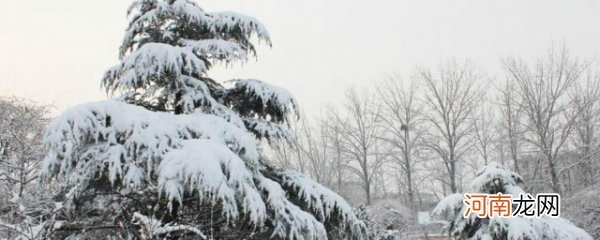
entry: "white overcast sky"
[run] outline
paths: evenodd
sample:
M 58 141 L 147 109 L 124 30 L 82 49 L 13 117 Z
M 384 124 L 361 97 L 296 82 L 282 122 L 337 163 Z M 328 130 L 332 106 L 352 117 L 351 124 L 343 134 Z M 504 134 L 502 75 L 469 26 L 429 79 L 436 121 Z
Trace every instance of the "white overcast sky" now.
M 306 0 L 300 1 L 278 0 L 199 0 L 200 5 L 206 10 L 232 10 L 256 17 L 266 25 L 272 36 L 273 48 L 259 47 L 258 60 L 228 69 L 217 69 L 208 74 L 220 81 L 233 78 L 258 78 L 286 88 L 294 94 L 307 112 L 316 114 L 323 104 L 339 101 L 345 88 L 355 85 L 364 85 L 384 78 L 393 72 L 408 75 L 419 65 L 434 65 L 447 58 L 469 59 L 490 70 L 498 67 L 500 57 L 515 56 L 530 58 L 541 55 L 553 42 L 566 42 L 572 53 L 584 57 L 596 57 L 600 52 L 600 0 L 495 0 L 371 0 Z M 0 94 L 30 98 L 38 102 L 56 105 L 61 110 L 77 104 L 106 98 L 99 81 L 104 71 L 118 62 L 117 52 L 126 23 L 125 10 L 130 1 L 122 0 L 84 1 L 80 0 L 0 0 Z

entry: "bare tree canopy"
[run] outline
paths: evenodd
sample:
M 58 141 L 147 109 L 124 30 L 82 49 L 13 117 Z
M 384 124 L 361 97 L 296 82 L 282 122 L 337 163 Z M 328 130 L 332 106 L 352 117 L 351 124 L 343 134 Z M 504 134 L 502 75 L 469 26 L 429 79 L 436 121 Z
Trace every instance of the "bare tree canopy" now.
M 435 70 L 424 68 L 417 74 L 417 79 L 424 84 L 425 92 L 424 102 L 426 110 L 424 116 L 431 128 L 427 134 L 425 145 L 439 156 L 446 171 L 446 176 L 438 179 L 449 187 L 451 192 L 458 192 L 460 188 L 459 179 L 459 170 L 465 154 L 472 150 L 474 130 L 472 122 L 472 115 L 477 108 L 482 94 L 479 84 L 485 76 L 476 70 L 474 66 L 469 63 L 460 63 L 456 61 L 451 61 Z
M 538 59 L 534 63 L 530 64 L 512 58 L 504 61 L 505 69 L 511 80 L 515 82 L 517 87 L 516 91 L 520 99 L 519 106 L 524 115 L 526 127 L 525 141 L 533 145 L 540 161 L 544 161 L 550 174 L 551 186 L 554 191 L 560 193 L 561 189 L 560 176 L 561 172 L 560 163 L 564 155 L 562 151 L 566 146 L 567 141 L 574 128 L 578 113 L 568 111 L 573 104 L 568 98 L 568 93 L 580 79 L 586 66 L 571 58 L 565 47 L 559 49 L 553 48 L 549 50 L 547 57 Z M 536 169 L 533 179 L 537 179 L 539 171 L 543 170 L 536 164 Z
M 388 131 L 380 137 L 391 145 L 392 149 L 389 155 L 399 166 L 406 179 L 405 182 L 409 206 L 415 206 L 414 198 L 415 184 L 414 174 L 416 170 L 415 166 L 419 160 L 419 153 L 423 145 L 423 118 L 421 110 L 423 105 L 418 99 L 416 85 L 413 81 L 406 86 L 404 85 L 400 76 L 396 75 L 386 80 L 377 88 L 382 104 L 382 122 Z
M 347 116 L 340 116 L 340 120 L 346 122 L 343 126 L 343 136 L 342 146 L 345 152 L 349 157 L 348 169 L 359 177 L 362 183 L 362 186 L 365 191 L 367 205 L 371 203 L 372 185 L 375 177 L 384 162 L 387 158 L 386 153 L 386 146 L 380 143 L 379 138 L 382 134 L 382 124 L 381 107 L 377 105 L 371 95 L 366 92 L 360 92 L 355 89 L 349 89 L 346 93 L 346 97 L 347 101 L 344 106 Z

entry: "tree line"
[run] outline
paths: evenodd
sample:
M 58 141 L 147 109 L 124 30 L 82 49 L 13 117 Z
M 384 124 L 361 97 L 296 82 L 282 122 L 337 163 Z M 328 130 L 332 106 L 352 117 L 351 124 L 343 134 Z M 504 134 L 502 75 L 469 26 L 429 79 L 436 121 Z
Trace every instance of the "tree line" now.
M 312 177 L 355 203 L 362 202 L 370 204 L 377 198 L 397 197 L 414 209 L 428 208 L 423 202 L 427 199 L 435 201 L 448 194 L 463 191 L 463 179 L 474 175 L 475 170 L 491 162 L 498 162 L 524 177 L 526 190 L 530 192 L 556 192 L 567 196 L 583 188 L 597 184 L 600 177 L 600 162 L 598 158 L 600 139 L 596 130 L 600 121 L 600 75 L 595 61 L 574 56 L 564 47 L 550 47 L 544 56 L 529 60 L 513 57 L 501 59 L 502 74 L 494 77 L 472 62 L 452 59 L 434 67 L 420 66 L 409 78 L 395 74 L 370 86 L 348 88 L 341 102 L 325 106 L 318 117 L 303 118 L 291 127 L 297 137 L 290 142 L 281 144 L 271 152 L 271 159 L 281 166 L 294 168 Z M 360 196 L 354 196 L 358 186 L 362 190 Z

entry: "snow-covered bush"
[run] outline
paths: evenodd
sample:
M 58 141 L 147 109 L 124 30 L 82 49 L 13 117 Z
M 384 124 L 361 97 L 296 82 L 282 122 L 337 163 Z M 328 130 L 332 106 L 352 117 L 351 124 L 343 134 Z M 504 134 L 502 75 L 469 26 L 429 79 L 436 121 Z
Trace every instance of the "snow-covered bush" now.
M 433 211 L 434 216 L 441 217 L 445 214 L 449 215 L 449 221 L 448 228 L 451 234 L 458 239 L 471 239 L 482 240 L 495 239 L 518 240 L 560 240 L 564 239 L 579 240 L 592 240 L 593 238 L 583 230 L 577 227 L 567 220 L 563 218 L 552 218 L 547 216 L 537 217 L 531 217 L 512 216 L 508 218 L 494 217 L 479 218 L 474 214 L 464 217 L 467 207 L 463 202 L 465 196 L 459 193 L 455 193 L 441 200 Z M 524 182 L 522 177 L 515 173 L 494 162 L 492 162 L 477 172 L 476 176 L 471 181 L 467 190 L 468 193 L 474 193 L 495 194 L 500 193 L 509 194 L 515 197 L 525 193 L 521 186 Z
M 581 190 L 571 196 L 563 199 L 564 210 L 562 213 L 563 216 L 570 219 L 573 223 L 582 228 L 587 232 L 595 239 L 600 239 L 600 183 Z
M 262 140 L 274 141 L 291 138 L 286 127 L 297 113 L 296 102 L 288 91 L 261 81 L 238 79 L 220 83 L 208 77 L 207 72 L 214 63 L 230 63 L 247 60 L 254 52 L 252 37 L 270 44 L 268 32 L 257 19 L 231 12 L 209 13 L 190 0 L 135 0 L 129 10 L 130 20 L 121 49 L 121 62 L 107 71 L 102 82 L 108 93 L 118 96 L 115 100 L 84 104 L 66 111 L 50 125 L 45 136 L 45 145 L 48 153 L 44 162 L 45 178 L 59 181 L 63 187 L 55 196 L 63 204 L 56 218 L 62 224 L 53 230 L 54 238 L 93 238 L 97 237 L 155 239 L 254 239 L 275 238 L 298 239 L 366 239 L 366 226 L 354 214 L 350 206 L 335 193 L 297 172 L 274 168 L 263 160 L 260 145 Z
M 368 206 L 364 205 L 358 205 L 355 209 L 356 214 L 367 224 L 369 232 L 370 239 L 379 240 L 414 240 L 422 238 L 422 234 L 415 218 L 416 213 L 412 210 L 402 204 L 397 200 L 385 199 L 381 199 Z

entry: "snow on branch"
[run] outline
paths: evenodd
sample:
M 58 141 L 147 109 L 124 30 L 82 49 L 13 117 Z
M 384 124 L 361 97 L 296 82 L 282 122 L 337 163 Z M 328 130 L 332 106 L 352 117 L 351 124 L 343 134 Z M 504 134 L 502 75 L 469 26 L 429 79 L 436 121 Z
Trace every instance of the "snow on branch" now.
M 358 219 L 354 213 L 354 209 L 341 197 L 337 194 L 306 176 L 295 171 L 289 170 L 276 172 L 277 180 L 288 192 L 293 192 L 292 196 L 297 196 L 299 201 L 303 203 L 319 221 L 324 222 L 333 220 L 341 223 L 340 228 L 347 234 L 353 236 L 360 236 L 362 232 L 366 232 L 366 227 L 362 221 Z
M 237 220 L 240 214 L 237 209 L 243 209 L 243 215 L 248 217 L 249 221 L 256 226 L 261 226 L 266 217 L 265 205 L 253 181 L 253 175 L 246 164 L 233 152 L 222 144 L 208 140 L 186 140 L 179 149 L 173 150 L 166 154 L 159 167 L 159 187 L 166 195 L 170 202 L 175 201 L 182 203 L 184 192 L 197 192 L 201 203 L 206 202 L 215 205 L 220 202 L 227 219 Z
M 185 0 L 168 1 L 164 0 L 141 0 L 132 2 L 129 8 L 130 22 L 121 47 L 121 56 L 149 42 L 170 42 L 182 40 L 189 40 L 194 41 L 206 39 L 221 39 L 228 42 L 241 44 L 246 51 L 240 52 L 246 54 L 250 51 L 254 52 L 254 48 L 248 39 L 254 36 L 270 45 L 270 36 L 264 25 L 255 18 L 234 12 L 221 12 L 209 13 L 205 11 L 193 1 Z M 180 29 L 183 26 L 191 26 L 196 30 L 192 32 Z M 231 48 L 232 44 L 220 44 L 215 47 Z M 222 51 L 211 50 L 213 53 Z
M 177 103 L 182 106 L 183 112 L 187 113 L 198 112 L 202 112 L 219 116 L 239 127 L 244 127 L 244 123 L 237 113 L 221 103 L 212 96 L 208 86 L 205 82 L 192 77 L 182 76 L 184 77 L 180 77 L 181 87 L 181 100 Z
M 286 198 L 286 193 L 279 184 L 272 180 L 261 176 L 256 179 L 258 182 L 258 188 L 267 196 L 265 197 L 268 211 L 273 213 L 272 214 L 269 219 L 273 225 L 273 237 L 276 236 L 289 239 L 327 239 L 327 234 L 324 225 L 309 213 L 304 211 L 295 205 Z
M 181 40 L 181 44 L 195 53 L 202 56 L 206 56 L 208 59 L 212 59 L 228 63 L 237 60 L 244 61 L 248 60 L 248 49 L 241 45 L 237 43 L 220 39 L 209 39 L 205 40 Z
M 298 115 L 297 103 L 294 97 L 290 93 L 289 91 L 271 84 L 266 83 L 262 81 L 254 79 L 236 79 L 227 81 L 234 84 L 234 85 L 229 91 L 233 93 L 242 94 L 242 96 L 252 99 L 258 102 L 264 110 L 264 114 L 268 114 L 273 118 L 282 118 L 274 120 L 285 120 L 290 114 L 294 114 Z
M 164 235 L 170 233 L 176 232 L 180 232 L 184 231 L 193 233 L 201 239 L 207 239 L 206 235 L 202 231 L 197 228 L 192 226 L 170 223 L 165 224 L 160 220 L 148 217 L 138 212 L 133 213 L 132 221 L 136 224 L 142 226 L 142 231 L 141 231 L 143 239 L 153 239 Z
M 120 52 L 121 57 L 125 56 L 127 52 L 135 50 L 135 47 L 140 47 L 144 44 L 150 42 L 158 42 L 171 41 L 175 40 L 174 31 L 178 24 L 192 25 L 196 26 L 200 29 L 207 28 L 210 24 L 211 19 L 209 15 L 195 3 L 187 0 L 177 0 L 171 3 L 165 0 L 137 0 L 132 2 L 127 11 L 130 18 L 129 26 L 126 30 Z
M 508 218 L 496 217 L 478 218 L 474 213 L 464 218 L 464 214 L 467 210 L 467 205 L 463 204 L 464 194 L 456 193 L 448 196 L 441 200 L 433 211 L 434 216 L 439 217 L 443 217 L 443 213 L 449 213 L 451 224 L 449 224 L 450 230 L 454 237 L 462 239 L 464 238 L 481 240 L 488 239 L 504 239 L 513 240 L 536 239 L 560 239 L 583 240 L 592 240 L 591 236 L 564 218 L 555 218 L 544 216 L 537 218 L 518 216 L 512 216 Z M 522 177 L 516 173 L 509 170 L 497 163 L 492 162 L 477 172 L 476 176 L 470 182 L 470 193 L 486 193 L 490 194 L 503 193 L 511 194 L 514 196 L 521 193 L 525 193 L 519 185 L 524 183 Z
M 464 205 L 463 201 L 464 199 L 464 195 L 459 193 L 454 193 L 442 199 L 436 206 L 432 212 L 432 215 L 441 215 L 445 213 L 446 212 L 453 213 L 461 209 Z
M 161 43 L 149 43 L 144 45 L 139 49 L 133 52 L 122 59 L 121 63 L 113 67 L 106 72 L 103 78 L 103 83 L 108 91 L 114 91 L 118 89 L 123 89 L 128 90 L 150 86 L 152 82 L 167 82 L 171 79 L 177 79 L 181 76 L 203 76 L 207 68 L 205 62 L 194 54 L 188 49 Z
M 74 186 L 67 195 L 77 197 L 78 188 L 85 188 L 98 172 L 106 175 L 112 184 L 120 183 L 126 189 L 140 188 L 149 185 L 155 178 L 159 190 L 169 201 L 168 208 L 174 200 L 182 204 L 186 194 L 198 194 L 201 204 L 221 206 L 225 220 L 235 223 L 243 219 L 259 229 L 268 225 L 275 236 L 299 239 L 327 239 L 325 224 L 334 223 L 352 231 L 361 231 L 364 227 L 361 221 L 357 220 L 351 209 L 339 196 L 300 174 L 289 172 L 281 173 L 277 181 L 265 177 L 259 169 L 264 168 L 258 161 L 257 140 L 251 133 L 228 122 L 220 117 L 198 113 L 176 115 L 160 112 L 152 112 L 140 107 L 116 101 L 106 101 L 77 106 L 67 111 L 50 125 L 46 134 L 45 145 L 49 152 L 43 164 L 46 177 L 64 177 L 68 186 Z M 151 225 L 153 235 L 176 231 L 190 231 L 202 234 L 198 229 L 189 226 L 169 225 Z M 297 192 L 298 198 L 288 198 L 288 191 Z M 143 222 L 148 219 L 138 218 Z
M 170 7 L 166 1 L 160 1 L 160 3 L 166 5 L 164 8 L 170 10 L 175 17 L 178 17 L 190 24 L 203 25 L 207 23 L 208 18 L 209 14 L 207 13 L 200 7 L 194 2 L 189 0 L 175 0 Z
M 480 193 L 497 193 L 499 189 L 503 189 L 502 193 L 512 194 L 513 196 L 517 196 L 525 191 L 518 186 L 524 183 L 523 178 L 518 174 L 505 168 L 501 165 L 495 162 L 491 162 L 486 166 L 478 171 L 475 177 L 470 182 L 469 187 L 471 192 Z
M 106 169 L 113 185 L 119 179 L 125 187 L 132 184 L 135 188 L 141 186 L 157 166 L 167 152 L 173 149 L 180 148 L 186 139 L 209 139 L 214 142 L 221 143 L 252 164 L 256 164 L 258 157 L 257 143 L 255 138 L 245 130 L 238 127 L 217 116 L 198 113 L 185 115 L 175 115 L 159 112 L 152 112 L 140 107 L 110 100 L 77 106 L 65 112 L 50 125 L 45 136 L 45 146 L 48 152 L 43 164 L 46 176 L 62 176 L 76 184 L 80 182 L 92 173 Z
M 243 120 L 247 128 L 257 136 L 267 139 L 270 143 L 274 143 L 274 140 L 284 139 L 290 141 L 293 135 L 288 128 L 279 124 L 264 120 L 255 118 L 244 118 Z
M 501 232 L 506 232 L 507 238 L 512 240 L 527 239 L 558 239 L 581 240 L 592 240 L 592 237 L 583 230 L 577 227 L 568 220 L 561 218 L 553 218 L 544 216 L 540 218 L 510 217 L 512 218 L 491 218 L 488 228 L 481 228 L 476 235 L 494 237 L 492 233 L 499 230 Z
M 255 18 L 238 13 L 234 12 L 226 11 L 228 12 L 214 12 L 210 14 L 213 18 L 213 22 L 212 27 L 213 31 L 219 32 L 237 29 L 244 35 L 249 37 L 255 34 L 261 40 L 265 40 L 270 46 L 270 37 L 268 32 L 262 23 Z
M 322 220 L 330 218 L 332 213 L 337 211 L 341 215 L 342 219 L 351 218 L 355 218 L 353 212 L 353 208 L 348 205 L 342 197 L 306 176 L 295 171 L 291 170 L 287 170 L 283 171 L 279 171 L 278 174 L 281 179 L 281 182 L 283 186 L 297 193 L 297 195 L 302 201 L 306 203 L 311 210 L 315 212 L 317 217 Z

